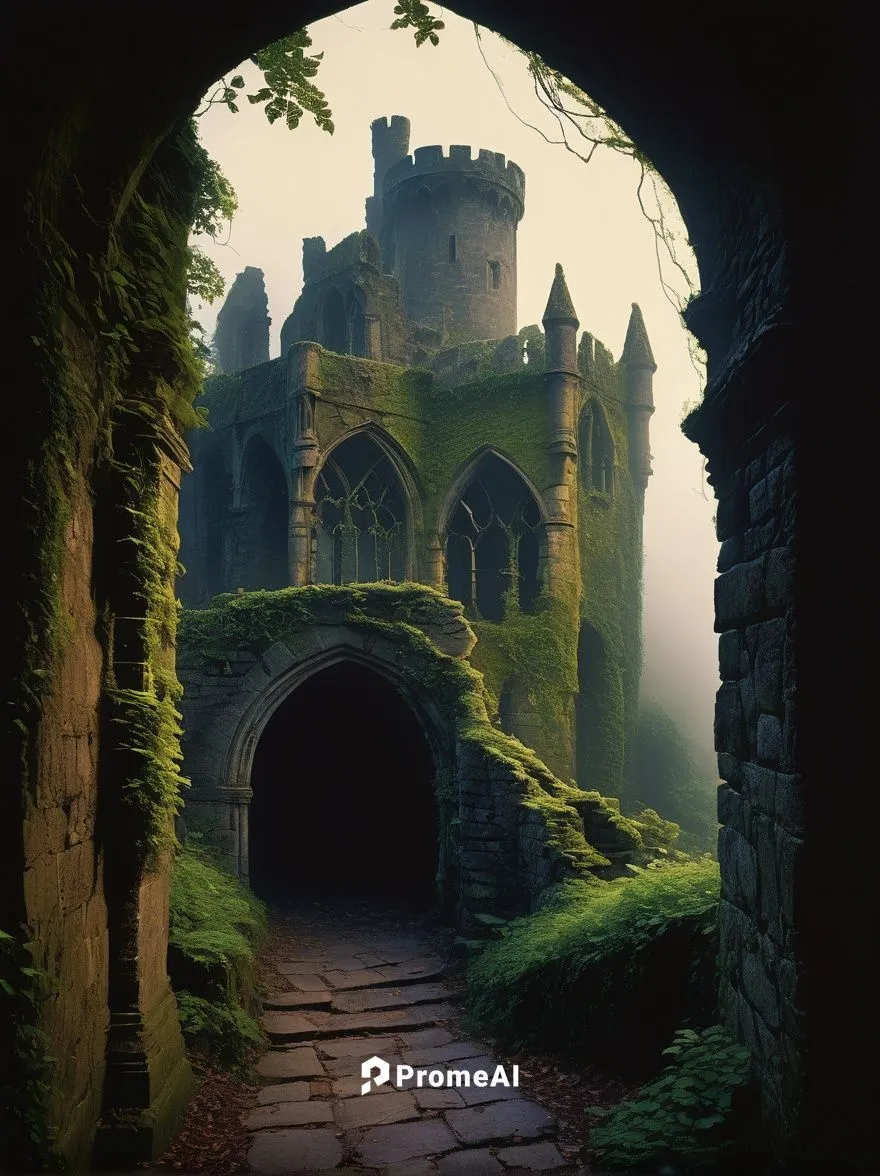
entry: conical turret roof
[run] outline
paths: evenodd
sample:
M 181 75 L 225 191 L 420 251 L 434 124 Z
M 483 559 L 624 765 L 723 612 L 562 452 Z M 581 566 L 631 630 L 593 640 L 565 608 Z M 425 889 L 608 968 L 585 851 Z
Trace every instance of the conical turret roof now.
M 548 301 L 543 317 L 542 322 L 545 325 L 551 322 L 569 322 L 578 327 L 579 323 L 565 279 L 562 265 L 557 263 Z
M 642 314 L 638 304 L 633 303 L 621 358 L 623 364 L 630 367 L 650 368 L 652 372 L 657 370 Z

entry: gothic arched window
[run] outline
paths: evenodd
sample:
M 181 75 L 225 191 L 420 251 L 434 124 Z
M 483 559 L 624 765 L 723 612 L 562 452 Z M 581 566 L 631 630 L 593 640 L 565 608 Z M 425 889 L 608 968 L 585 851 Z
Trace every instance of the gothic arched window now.
M 481 460 L 468 486 L 451 515 L 446 536 L 447 583 L 449 595 L 465 604 L 471 615 L 483 620 L 501 621 L 511 607 L 528 614 L 533 611 L 538 592 L 538 570 L 540 511 L 533 495 L 523 478 L 506 462 L 491 452 Z
M 345 305 L 342 296 L 338 290 L 334 288 L 328 294 L 323 306 L 322 315 L 321 340 L 322 345 L 331 351 L 342 354 L 346 353 L 347 329 L 347 318 Z
M 352 288 L 344 297 L 338 289 L 334 288 L 328 293 L 321 311 L 321 342 L 326 348 L 339 354 L 364 355 L 366 348 L 366 323 L 363 302 L 357 291 Z
M 289 510 L 287 481 L 281 463 L 271 446 L 263 438 L 255 437 L 250 440 L 245 451 L 242 468 L 242 504 L 249 516 L 237 539 L 234 564 L 238 575 L 236 585 L 250 589 L 277 589 L 289 586 L 288 549 Z
M 369 436 L 360 433 L 339 445 L 331 454 L 320 471 L 316 485 L 313 536 L 313 582 L 335 584 L 356 582 L 401 581 L 406 578 L 406 518 L 404 496 L 399 476 L 391 460 Z
M 582 411 L 579 430 L 579 442 L 581 477 L 584 483 L 589 490 L 610 495 L 613 491 L 614 471 L 614 449 L 612 437 L 602 408 L 595 399 L 591 399 Z
M 354 291 L 350 291 L 346 298 L 347 321 L 346 353 L 356 356 L 364 356 L 366 338 L 364 309 L 360 299 Z

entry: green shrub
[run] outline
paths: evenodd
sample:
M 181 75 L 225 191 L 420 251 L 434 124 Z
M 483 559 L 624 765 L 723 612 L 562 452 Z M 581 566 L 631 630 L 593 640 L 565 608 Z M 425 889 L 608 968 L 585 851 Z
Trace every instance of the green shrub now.
M 724 1029 L 716 1025 L 699 1032 L 685 1028 L 676 1032 L 673 1045 L 662 1052 L 675 1058 L 657 1078 L 640 1089 L 635 1096 L 612 1109 L 587 1108 L 587 1114 L 605 1120 L 590 1130 L 590 1147 L 598 1153 L 603 1167 L 628 1170 L 648 1165 L 654 1172 L 658 1163 L 671 1162 L 691 1168 L 718 1160 L 722 1154 L 735 1146 L 735 1136 L 731 1129 L 731 1112 L 736 1091 L 746 1086 L 749 1076 L 749 1050 L 733 1042 Z
M 261 1045 L 264 1040 L 264 1035 L 257 1021 L 240 1006 L 231 1003 L 210 1001 L 184 990 L 176 994 L 181 1026 L 185 1038 L 190 1045 L 224 1065 L 235 1067 L 244 1062 L 248 1048 Z
M 644 808 L 633 814 L 630 818 L 638 829 L 645 847 L 649 849 L 658 849 L 664 852 L 672 847 L 677 841 L 681 832 L 680 826 L 673 821 L 664 819 L 658 812 L 650 808 Z
M 645 1074 L 680 1023 L 711 1024 L 715 1016 L 716 919 L 719 882 L 718 864 L 706 857 L 681 864 L 672 863 L 609 882 L 595 880 L 567 882 L 553 889 L 540 910 L 509 925 L 499 940 L 489 943 L 471 963 L 468 974 L 469 997 L 467 1019 L 474 1032 L 483 1032 L 514 1048 L 530 1046 L 607 1063 L 620 1073 Z
M 189 1044 L 227 1064 L 239 1064 L 250 1046 L 258 1044 L 263 1037 L 256 1019 L 260 1014 L 260 998 L 256 954 L 268 938 L 266 907 L 234 877 L 222 869 L 197 840 L 190 837 L 176 857 L 171 882 L 168 963 L 169 976 L 178 998 L 182 1029 Z

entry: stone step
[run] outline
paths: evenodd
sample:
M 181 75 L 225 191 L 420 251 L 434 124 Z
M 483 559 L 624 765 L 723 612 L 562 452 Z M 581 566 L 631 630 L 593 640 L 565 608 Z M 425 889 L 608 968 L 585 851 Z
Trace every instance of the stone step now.
M 441 977 L 448 970 L 442 960 L 431 958 L 424 958 L 376 968 L 367 968 L 349 972 L 338 970 L 321 973 L 326 987 L 335 990 L 344 990 L 387 987 L 414 984 Z
M 319 991 L 307 992 L 296 991 L 275 993 L 264 999 L 263 1008 L 267 1010 L 281 1011 L 288 1010 L 330 1009 L 333 1001 L 332 994 L 328 991 Z
M 443 984 L 413 984 L 389 988 L 351 990 L 334 996 L 332 1002 L 333 1011 L 344 1013 L 355 1013 L 384 1008 L 389 1009 L 407 1007 L 441 1001 L 449 995 Z
M 299 1012 L 269 1012 L 263 1016 L 263 1027 L 273 1043 L 289 1043 L 360 1034 L 387 1033 L 390 1028 L 417 1028 L 437 1025 L 453 1018 L 456 1012 L 449 1003 L 415 1005 L 411 1008 L 352 1013 L 331 1013 L 316 1011 L 306 1014 Z
M 557 1123 L 539 1104 L 518 1098 L 494 1103 L 486 1106 L 474 1106 L 446 1112 L 445 1119 L 459 1142 L 467 1147 L 483 1147 L 539 1140 L 555 1135 Z

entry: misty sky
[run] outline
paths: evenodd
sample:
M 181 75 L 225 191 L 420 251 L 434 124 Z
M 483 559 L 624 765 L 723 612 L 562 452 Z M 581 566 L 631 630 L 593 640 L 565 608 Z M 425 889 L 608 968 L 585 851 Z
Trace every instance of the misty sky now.
M 650 436 L 655 468 L 646 493 L 644 622 L 645 660 L 643 691 L 660 699 L 704 752 L 711 753 L 714 697 L 717 686 L 717 638 L 713 632 L 713 584 L 717 547 L 712 520 L 715 504 L 703 481 L 701 455 L 679 430 L 684 405 L 700 398 L 700 385 L 680 319 L 661 286 L 653 231 L 637 202 L 638 164 L 608 149 L 599 149 L 588 165 L 520 120 L 559 140 L 558 126 L 536 97 L 522 57 L 484 29 L 482 47 L 514 114 L 481 56 L 472 25 L 445 10 L 436 12 L 447 22 L 438 46 L 415 47 L 412 30 L 390 30 L 394 0 L 370 0 L 310 27 L 314 52 L 326 53 L 316 79 L 334 112 L 335 134 L 320 131 L 307 114 L 295 132 L 267 122 L 260 108 L 243 101 L 238 115 L 219 105 L 198 118 L 202 142 L 233 184 L 240 203 L 225 246 L 198 240 L 229 282 L 248 264 L 264 270 L 272 320 L 271 356 L 279 355 L 279 330 L 300 291 L 302 237 L 323 235 L 329 247 L 364 225 L 364 200 L 372 191 L 371 120 L 398 113 L 412 120 L 411 146 L 460 143 L 502 152 L 521 166 L 526 176 L 525 213 L 518 230 L 518 326 L 540 323 L 557 261 L 562 263 L 581 324 L 619 358 L 632 302 L 641 305 L 657 364 Z M 193 308 L 199 321 L 211 332 L 221 303 Z M 671 264 L 663 265 L 664 279 L 687 293 Z M 248 64 L 240 69 L 253 91 L 260 73 Z M 684 238 L 674 205 L 664 209 Z M 583 151 L 586 145 L 571 134 L 570 143 Z

